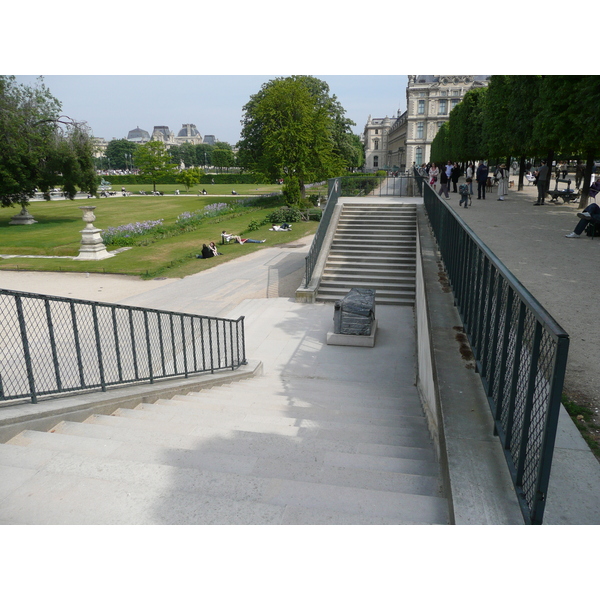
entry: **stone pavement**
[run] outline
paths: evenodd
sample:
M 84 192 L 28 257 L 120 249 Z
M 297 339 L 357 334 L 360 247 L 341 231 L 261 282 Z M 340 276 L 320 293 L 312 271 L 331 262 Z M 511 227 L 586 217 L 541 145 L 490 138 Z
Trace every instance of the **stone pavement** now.
M 572 232 L 579 219 L 576 215 L 580 210 L 577 204 L 561 204 L 547 203 L 542 206 L 533 206 L 537 198 L 537 188 L 526 183 L 522 191 L 516 191 L 517 177 L 511 176 L 516 185 L 509 190 L 506 200 L 500 203 L 496 189 L 486 195 L 486 200 L 478 200 L 475 192 L 469 209 L 459 208 L 459 195 L 451 193 L 449 203 L 472 230 L 510 270 L 567 332 L 570 337 L 569 357 L 565 386 L 566 393 L 588 399 L 595 404 L 597 412 L 600 405 L 600 370 L 590 367 L 590 361 L 598 352 L 597 336 L 589 331 L 597 300 L 600 296 L 600 280 L 592 274 L 594 269 L 589 267 L 600 254 L 600 238 L 592 239 L 584 235 L 576 239 L 569 239 L 564 236 Z

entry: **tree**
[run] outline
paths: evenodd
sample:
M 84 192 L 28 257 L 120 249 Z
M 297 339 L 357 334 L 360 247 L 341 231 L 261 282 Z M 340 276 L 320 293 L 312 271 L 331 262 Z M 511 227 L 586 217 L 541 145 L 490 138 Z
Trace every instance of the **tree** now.
M 137 147 L 137 143 L 124 139 L 118 140 L 110 140 L 104 153 L 109 162 L 109 167 L 112 169 L 124 170 L 132 168 L 134 155 Z
M 349 133 L 349 121 L 343 118 L 344 111 L 335 96 L 329 98 L 329 89 L 326 83 L 313 77 L 301 76 L 293 76 L 285 78 L 278 78 L 265 83 L 257 94 L 253 95 L 243 109 L 242 131 L 238 157 L 243 166 L 261 174 L 272 180 L 283 178 L 287 186 L 297 186 L 302 199 L 305 195 L 305 183 L 340 175 L 347 166 L 341 143 L 348 141 L 341 133 Z M 290 191 L 289 197 L 296 198 L 296 194 Z
M 218 147 L 213 150 L 212 157 L 213 165 L 220 169 L 227 168 L 233 166 L 234 162 L 234 154 L 232 150 L 228 148 Z
M 37 190 L 43 191 L 45 199 L 50 200 L 49 190 L 55 186 L 62 185 L 66 196 L 73 200 L 78 188 L 94 195 L 97 190 L 97 178 L 94 167 L 93 155 L 94 145 L 87 125 L 60 114 L 61 104 L 50 92 L 41 79 L 33 86 L 19 85 L 13 76 L 0 76 L 0 205 L 8 207 L 20 203 L 24 208 Z
M 156 181 L 161 178 L 176 171 L 177 166 L 170 162 L 171 158 L 163 142 L 156 140 L 137 147 L 134 157 L 135 166 L 139 169 L 141 174 L 149 176 L 153 184 L 153 188 L 156 193 Z
M 182 170 L 176 177 L 176 181 L 183 184 L 188 192 L 192 185 L 199 184 L 204 173 L 202 170 L 196 167 L 191 168 Z
M 196 162 L 197 165 L 201 165 L 205 168 L 210 165 L 212 165 L 212 158 L 213 146 L 209 144 L 199 144 L 195 146 Z

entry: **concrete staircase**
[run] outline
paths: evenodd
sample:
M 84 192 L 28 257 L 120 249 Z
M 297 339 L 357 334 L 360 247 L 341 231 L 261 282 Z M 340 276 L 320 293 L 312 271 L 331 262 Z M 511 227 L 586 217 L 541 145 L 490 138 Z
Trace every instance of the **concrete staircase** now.
M 349 203 L 344 204 L 320 283 L 316 299 L 322 302 L 331 302 L 341 299 L 352 287 L 362 287 L 376 289 L 376 304 L 413 305 L 415 296 L 416 224 L 416 204 L 361 204 Z
M 368 395 L 352 382 L 335 382 L 335 394 L 325 388 L 320 380 L 260 376 L 128 409 L 119 408 L 113 415 L 94 415 L 82 422 L 63 421 L 48 432 L 26 430 L 0 446 L 0 524 L 447 524 L 449 507 L 442 495 L 437 465 L 415 386 L 410 386 L 399 396 Z

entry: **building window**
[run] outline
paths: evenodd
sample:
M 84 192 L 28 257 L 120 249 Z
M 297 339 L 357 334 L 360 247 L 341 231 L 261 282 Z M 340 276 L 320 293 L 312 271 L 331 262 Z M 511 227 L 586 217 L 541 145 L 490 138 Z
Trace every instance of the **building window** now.
M 443 115 L 447 114 L 447 100 L 443 99 L 439 101 L 438 110 L 438 114 Z
M 417 122 L 416 127 L 416 138 L 419 139 L 423 139 L 424 135 L 424 122 Z
M 379 166 L 378 164 L 379 158 L 376 154 L 374 157 L 373 155 L 373 167 L 375 168 Z
M 415 161 L 416 165 L 421 165 L 423 162 L 423 149 L 419 147 L 417 147 L 415 151 Z
M 460 90 L 453 90 L 452 93 L 453 96 L 460 96 Z
M 438 131 L 441 128 L 444 123 L 444 121 L 441 121 L 437 122 Z
M 425 112 L 425 101 L 423 100 L 418 100 L 418 105 L 417 114 L 424 114 Z
M 459 104 L 460 100 L 458 99 L 453 99 L 451 102 L 451 110 Z
M 379 149 L 379 141 L 380 140 L 376 139 L 374 141 L 374 149 L 377 150 Z
M 375 134 L 379 134 L 379 133 L 378 129 L 375 129 Z

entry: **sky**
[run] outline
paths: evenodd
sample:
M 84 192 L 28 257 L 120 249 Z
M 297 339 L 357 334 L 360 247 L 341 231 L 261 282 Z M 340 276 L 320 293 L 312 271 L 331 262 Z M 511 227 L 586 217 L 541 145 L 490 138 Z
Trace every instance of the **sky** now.
M 87 121 L 94 135 L 108 140 L 126 138 L 129 131 L 138 126 L 152 134 L 154 126 L 166 125 L 176 136 L 183 124 L 194 123 L 202 135 L 215 135 L 218 140 L 236 144 L 239 140 L 243 107 L 252 95 L 259 91 L 263 83 L 281 75 L 43 75 L 43 82 L 62 104 L 63 114 L 79 121 Z M 328 83 L 331 95 L 335 95 L 346 111 L 346 116 L 357 124 L 351 129 L 358 134 L 362 132 L 369 116 L 376 117 L 395 116 L 399 109 L 402 113 L 406 108 L 407 75 L 319 75 L 318 78 Z M 34 75 L 16 75 L 18 82 L 33 85 L 39 78 Z

